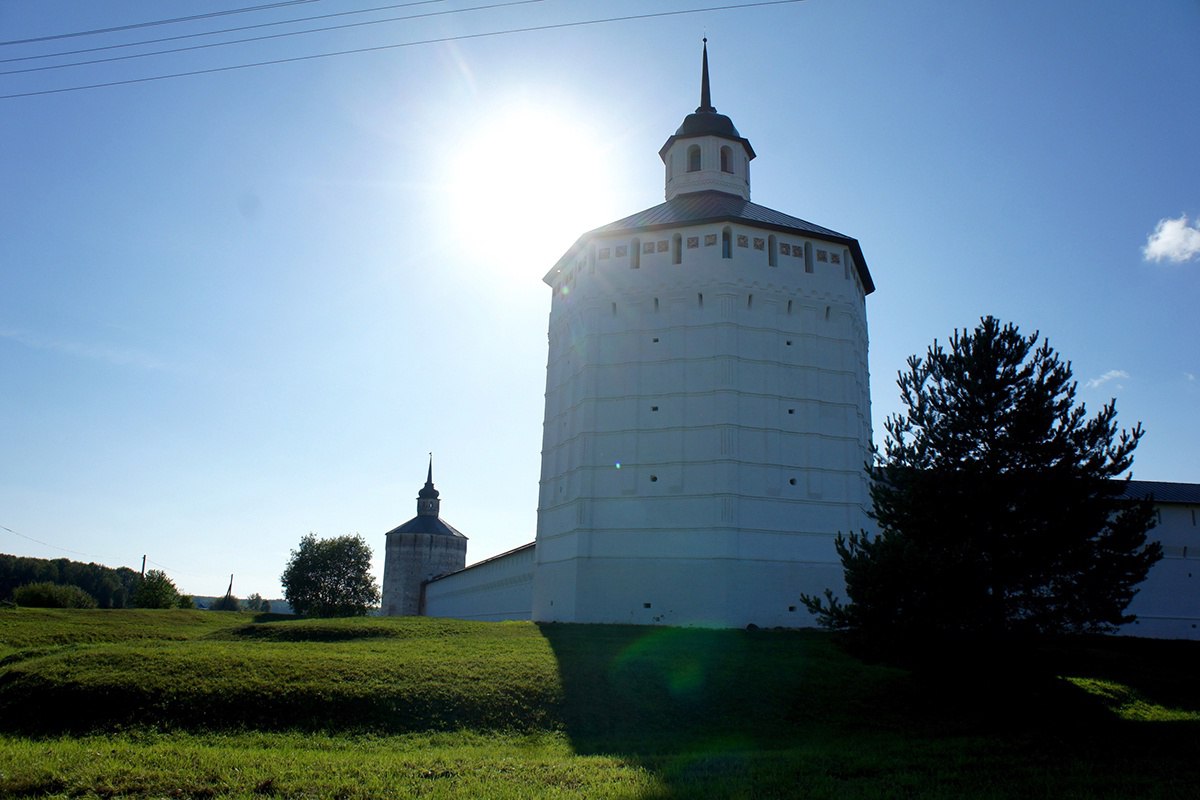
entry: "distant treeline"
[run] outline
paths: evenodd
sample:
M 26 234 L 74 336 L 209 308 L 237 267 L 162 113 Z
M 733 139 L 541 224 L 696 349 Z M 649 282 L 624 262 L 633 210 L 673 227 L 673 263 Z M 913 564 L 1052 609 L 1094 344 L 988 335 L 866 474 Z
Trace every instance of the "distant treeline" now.
M 31 583 L 47 582 L 57 584 L 78 586 L 94 597 L 100 608 L 124 608 L 132 605 L 132 597 L 142 578 L 138 572 L 126 567 L 112 568 L 93 563 L 86 564 L 63 558 L 51 560 L 0 554 L 0 600 L 12 600 L 14 591 L 17 587 Z

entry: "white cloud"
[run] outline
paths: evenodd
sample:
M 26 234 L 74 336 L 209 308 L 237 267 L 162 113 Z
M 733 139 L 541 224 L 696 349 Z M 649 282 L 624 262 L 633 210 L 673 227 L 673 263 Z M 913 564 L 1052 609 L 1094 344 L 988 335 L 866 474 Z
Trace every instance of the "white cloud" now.
M 1200 222 L 1194 225 L 1189 225 L 1187 215 L 1182 215 L 1177 219 L 1163 219 L 1159 221 L 1154 232 L 1149 236 L 1143 250 L 1144 258 L 1149 261 L 1161 261 L 1166 259 L 1179 264 L 1200 257 Z
M 1131 376 L 1125 370 L 1110 370 L 1099 377 L 1088 380 L 1085 385 L 1088 389 L 1095 389 L 1111 381 L 1129 379 Z M 1116 388 L 1123 388 L 1122 384 L 1118 383 Z
M 0 338 L 7 339 L 33 349 L 52 351 L 90 360 L 104 362 L 119 366 L 130 366 L 150 370 L 164 369 L 166 365 L 156 358 L 142 351 L 106 345 L 64 340 L 48 339 L 14 329 L 0 329 Z

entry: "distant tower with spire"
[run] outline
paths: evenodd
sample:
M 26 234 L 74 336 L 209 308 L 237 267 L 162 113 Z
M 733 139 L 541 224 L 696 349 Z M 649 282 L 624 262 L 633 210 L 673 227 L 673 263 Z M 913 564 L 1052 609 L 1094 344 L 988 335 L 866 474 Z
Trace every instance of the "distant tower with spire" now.
M 835 534 L 870 527 L 866 465 L 871 441 L 865 297 L 875 289 L 859 243 L 844 234 L 750 202 L 751 144 L 713 104 L 705 39 L 699 105 L 662 146 L 666 202 L 583 234 L 544 277 L 552 296 L 532 608 L 534 620 L 646 624 L 798 626 L 811 622 L 798 597 L 840 585 L 842 572 L 833 545 Z
M 430 455 L 427 479 L 417 498 L 417 516 L 387 533 L 382 594 L 382 608 L 385 615 L 412 616 L 421 614 L 422 584 L 432 578 L 460 570 L 466 565 L 467 537 L 440 518 L 440 494 L 434 486 L 432 475 L 432 455 Z

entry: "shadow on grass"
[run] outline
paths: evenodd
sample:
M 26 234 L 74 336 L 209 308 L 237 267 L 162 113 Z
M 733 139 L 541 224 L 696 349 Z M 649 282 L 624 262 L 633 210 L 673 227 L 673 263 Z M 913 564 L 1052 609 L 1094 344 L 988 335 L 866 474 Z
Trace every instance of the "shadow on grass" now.
M 1103 700 L 1058 677 L 1068 665 L 1078 674 L 1119 677 L 1173 705 L 1191 702 L 1197 642 L 1169 649 L 1150 642 L 1144 649 L 1116 639 L 1083 640 L 993 663 L 916 674 L 859 661 L 845 654 L 827 634 L 814 631 L 747 631 L 543 624 L 539 628 L 556 655 L 563 691 L 562 721 L 576 753 L 614 755 L 653 772 L 660 779 L 662 797 L 791 797 L 968 796 L 1193 797 L 1200 786 L 1200 724 L 1131 722 L 1120 719 Z

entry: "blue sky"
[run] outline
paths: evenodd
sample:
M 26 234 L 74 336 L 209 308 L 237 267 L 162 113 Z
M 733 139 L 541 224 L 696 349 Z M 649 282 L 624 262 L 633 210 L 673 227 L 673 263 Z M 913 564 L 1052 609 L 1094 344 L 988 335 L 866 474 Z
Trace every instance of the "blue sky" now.
M 0 95 L 15 95 L 346 50 L 387 47 L 371 52 L 0 101 L 0 552 L 138 567 L 143 553 L 192 594 L 221 594 L 233 572 L 236 593 L 279 596 L 278 576 L 303 534 L 363 533 L 382 567 L 383 533 L 411 517 L 431 450 L 444 518 L 470 536 L 470 561 L 531 541 L 535 527 L 549 290 L 540 279 L 581 232 L 661 202 L 664 180 L 657 150 L 697 103 L 700 37 L 709 35 L 713 101 L 754 145 L 753 200 L 859 238 L 878 290 L 868 298 L 874 427 L 899 409 L 894 378 L 908 356 L 989 314 L 1042 333 L 1072 366 L 1089 409 L 1116 397 L 1120 423 L 1148 429 L 1133 466 L 1137 479 L 1200 482 L 1200 46 L 1200 2 L 802 2 L 468 38 L 480 33 L 719 5 L 691 0 L 547 0 L 472 12 L 474 3 L 448 0 L 237 36 L 440 11 L 440 16 L 102 64 L 0 75 Z M 244 7 L 260 2 L 0 0 L 0 40 L 9 41 Z M 324 0 L 275 9 L 83 37 L 0 46 L 4 60 L 390 4 Z M 138 51 L 131 47 L 68 57 L 0 61 L 1 72 Z

